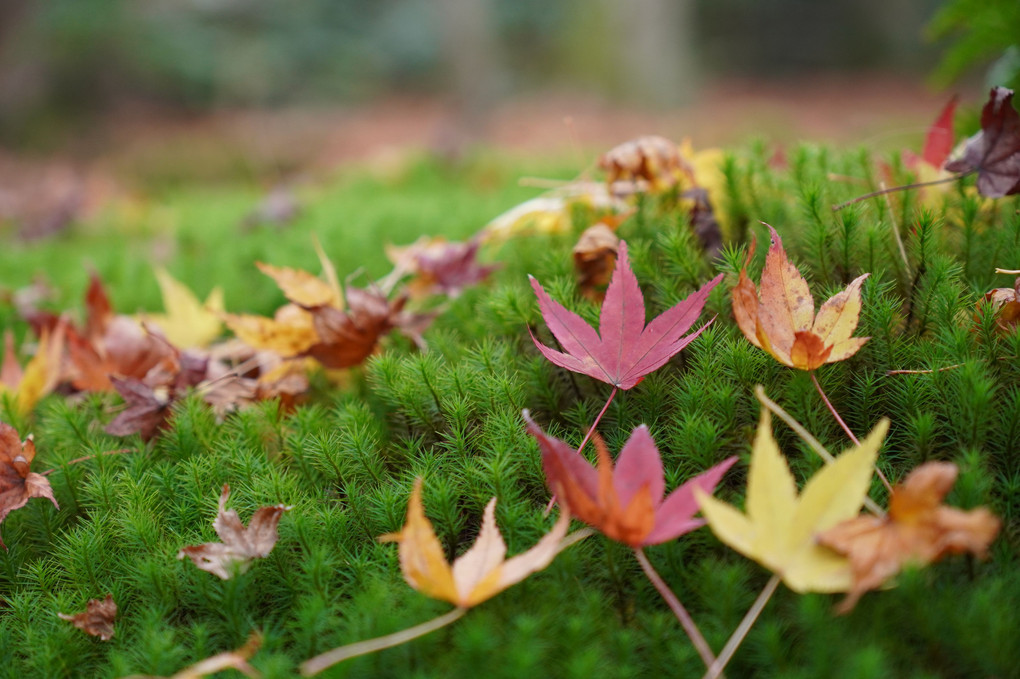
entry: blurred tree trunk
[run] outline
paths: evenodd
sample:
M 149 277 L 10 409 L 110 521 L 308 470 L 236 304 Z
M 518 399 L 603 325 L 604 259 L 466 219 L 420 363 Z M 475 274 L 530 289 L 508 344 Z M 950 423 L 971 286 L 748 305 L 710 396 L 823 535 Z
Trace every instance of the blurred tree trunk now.
M 692 99 L 698 87 L 700 76 L 694 41 L 695 15 L 694 0 L 606 0 L 617 28 L 617 51 L 623 72 L 620 80 L 625 95 L 638 101 L 661 106 L 668 106 L 686 103 Z
M 453 106 L 452 117 L 448 124 L 449 128 L 440 130 L 436 142 L 437 150 L 445 155 L 458 156 L 462 146 L 473 141 L 481 134 L 486 115 L 495 100 L 499 81 L 498 44 L 491 4 L 493 0 L 436 0 L 442 43 L 444 69 Z

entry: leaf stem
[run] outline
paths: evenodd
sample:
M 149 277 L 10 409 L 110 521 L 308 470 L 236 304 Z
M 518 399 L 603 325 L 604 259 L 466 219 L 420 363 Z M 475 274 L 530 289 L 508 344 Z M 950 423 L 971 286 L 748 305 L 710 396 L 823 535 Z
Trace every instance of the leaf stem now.
M 342 661 L 402 644 L 437 630 L 454 622 L 463 616 L 467 612 L 468 608 L 458 607 L 439 617 L 418 625 L 392 634 L 339 647 L 309 659 L 300 665 L 301 676 L 312 676 Z
M 883 189 L 865 194 L 837 205 L 832 206 L 832 211 L 836 212 L 850 205 L 875 197 L 902 191 L 947 183 L 961 179 L 975 172 L 972 170 L 967 172 L 935 180 L 910 184 Z
M 829 410 L 851 440 L 856 446 L 860 446 L 860 442 L 839 414 L 823 390 L 814 370 L 809 373 L 813 383 Z M 880 468 L 876 464 L 875 469 L 878 476 L 888 491 L 892 492 L 892 486 Z
M 654 569 L 641 548 L 634 548 L 635 555 L 646 575 L 667 603 L 695 647 L 708 669 L 715 666 L 718 662 L 705 639 L 691 617 L 677 597 Z M 715 676 L 720 676 L 717 672 Z
M 755 601 L 739 625 L 714 663 L 710 667 L 702 679 L 718 679 L 727 664 L 743 641 L 752 626 L 776 590 L 780 582 L 780 576 L 773 575 Z
M 796 420 L 780 406 L 765 395 L 762 385 L 756 385 L 755 394 L 761 404 L 782 420 L 802 438 L 827 464 L 832 464 L 836 460 L 821 443 Z M 885 511 L 867 495 L 864 500 L 864 505 L 876 516 L 885 516 Z
M 578 453 L 580 453 L 592 435 L 596 430 L 597 426 L 617 393 L 618 388 L 615 385 L 607 401 L 595 419 L 578 448 Z
M 73 459 L 65 463 L 64 466 L 67 466 L 90 460 L 98 457 L 101 455 L 113 455 L 124 454 L 134 452 L 134 449 L 122 448 L 98 453 Z M 39 473 L 43 476 L 48 476 L 62 467 L 56 467 Z
M 579 454 L 592 435 L 596 430 L 598 424 L 618 391 L 618 387 L 614 386 L 612 391 L 607 401 L 586 434 L 577 450 Z M 544 511 L 544 515 L 548 516 L 557 500 L 555 493 L 550 499 Z

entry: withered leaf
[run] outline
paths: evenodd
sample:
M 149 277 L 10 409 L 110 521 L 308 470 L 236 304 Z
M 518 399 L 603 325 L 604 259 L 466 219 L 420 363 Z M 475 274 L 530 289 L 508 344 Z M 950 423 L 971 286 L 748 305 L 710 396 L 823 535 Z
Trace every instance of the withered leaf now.
M 262 645 L 262 635 L 257 631 L 252 633 L 248 640 L 243 646 L 233 651 L 219 653 L 202 660 L 177 672 L 168 678 L 156 677 L 149 675 L 132 675 L 124 679 L 201 679 L 210 675 L 229 669 L 235 669 L 251 679 L 258 679 L 262 676 L 248 661 Z
M 423 236 L 409 246 L 402 247 L 386 246 L 386 255 L 396 267 L 395 272 L 400 276 L 409 273 L 415 276 L 408 284 L 408 290 L 412 297 L 421 297 L 433 294 L 438 294 L 456 297 L 466 288 L 485 280 L 499 265 L 481 265 L 477 259 L 480 240 L 476 238 L 466 242 L 451 242 L 441 237 L 429 237 Z
M 913 470 L 904 481 L 893 489 L 888 513 L 885 517 L 865 516 L 849 519 L 818 535 L 818 543 L 849 557 L 853 578 L 853 585 L 839 609 L 842 613 L 853 608 L 864 593 L 880 586 L 910 562 L 925 566 L 949 554 L 970 552 L 980 557 L 986 556 L 988 547 L 997 535 L 1001 522 L 986 508 L 964 511 L 942 505 L 942 501 L 954 484 L 958 473 L 956 465 L 945 462 L 928 462 Z
M 610 227 L 600 221 L 584 231 L 573 249 L 573 257 L 580 290 L 584 296 L 596 302 L 601 302 L 605 295 L 601 288 L 609 284 L 616 262 L 617 253 L 620 239 Z
M 1020 323 L 1020 277 L 1018 277 L 1013 288 L 995 288 L 984 295 L 983 301 L 991 306 L 997 324 L 1001 330 L 1006 331 Z
M 114 622 L 117 611 L 117 606 L 111 594 L 107 594 L 105 600 L 93 599 L 89 600 L 85 611 L 75 614 L 57 613 L 58 617 L 71 623 L 88 634 L 99 638 L 104 641 L 109 641 L 114 635 Z
M 105 428 L 106 432 L 114 436 L 127 436 L 134 433 L 139 433 L 143 440 L 148 441 L 162 428 L 166 425 L 174 395 L 170 387 L 164 386 L 151 387 L 144 382 L 134 378 L 121 378 L 111 375 L 110 380 L 117 391 L 125 401 L 126 407 Z
M 0 422 L 0 524 L 10 512 L 25 506 L 30 498 L 41 497 L 49 499 L 56 508 L 60 509 L 48 480 L 40 474 L 30 472 L 30 465 L 36 452 L 32 435 L 22 442 L 16 430 L 8 424 Z M 0 537 L 0 547 L 7 548 Z
M 982 110 L 981 130 L 967 142 L 962 158 L 947 163 L 944 168 L 951 172 L 978 172 L 977 189 L 983 196 L 994 198 L 1020 193 L 1020 116 L 1012 105 L 1013 91 L 1002 87 L 996 87 L 991 90 L 989 100 Z
M 223 579 L 229 579 L 236 573 L 245 573 L 255 558 L 263 558 L 271 552 L 278 538 L 277 526 L 283 513 L 292 508 L 282 504 L 258 509 L 252 517 L 247 528 L 242 524 L 235 510 L 226 510 L 226 504 L 230 493 L 229 484 L 224 484 L 219 501 L 219 510 L 213 525 L 216 532 L 222 542 L 185 547 L 177 555 L 178 559 L 190 558 L 197 568 L 214 574 Z
M 690 176 L 692 171 L 689 165 L 684 161 L 676 144 L 664 137 L 650 135 L 637 138 L 623 143 L 611 149 L 602 155 L 599 160 L 599 167 L 607 173 L 607 182 L 612 193 L 617 195 L 649 190 L 653 192 L 664 191 L 676 185 L 684 175 Z

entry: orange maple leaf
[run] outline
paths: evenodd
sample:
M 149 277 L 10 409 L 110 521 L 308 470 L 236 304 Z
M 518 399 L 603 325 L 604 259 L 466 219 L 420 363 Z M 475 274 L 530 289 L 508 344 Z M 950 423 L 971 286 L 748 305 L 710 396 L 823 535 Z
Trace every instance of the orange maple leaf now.
M 849 557 L 854 582 L 848 596 L 839 606 L 840 613 L 849 611 L 866 591 L 879 587 L 909 562 L 926 565 L 952 553 L 972 552 L 980 557 L 986 556 L 988 547 L 999 531 L 1000 521 L 985 507 L 964 511 L 942 505 L 942 501 L 955 482 L 958 472 L 956 465 L 944 462 L 928 462 L 913 470 L 904 481 L 893 489 L 888 513 L 885 517 L 863 516 L 848 520 L 818 535 L 819 543 Z
M 858 324 L 861 307 L 860 287 L 869 274 L 863 274 L 851 282 L 846 289 L 832 297 L 822 305 L 816 315 L 814 311 L 814 301 L 806 281 L 786 255 L 780 237 L 770 225 L 771 243 L 758 290 L 747 275 L 746 268 L 756 247 L 753 241 L 732 298 L 733 312 L 739 327 L 748 340 L 787 366 L 810 371 L 824 364 L 845 360 L 857 352 L 870 338 L 852 336 Z
M 534 547 L 519 555 L 505 560 L 506 547 L 495 521 L 495 497 L 488 503 L 484 512 L 482 525 L 475 544 L 451 565 L 447 562 L 441 545 L 425 515 L 421 495 L 422 480 L 418 478 L 415 482 L 409 502 L 406 523 L 400 532 L 381 536 L 378 540 L 398 542 L 401 567 L 405 579 L 413 588 L 430 597 L 450 602 L 460 608 L 469 608 L 480 603 L 549 565 L 558 552 L 569 526 L 570 515 L 564 510 L 553 528 Z
M 36 452 L 32 435 L 22 442 L 16 430 L 8 424 L 0 422 L 0 524 L 10 512 L 25 506 L 30 498 L 41 497 L 48 499 L 59 509 L 51 487 L 45 476 L 30 472 L 30 466 Z M 0 547 L 7 548 L 0 537 Z

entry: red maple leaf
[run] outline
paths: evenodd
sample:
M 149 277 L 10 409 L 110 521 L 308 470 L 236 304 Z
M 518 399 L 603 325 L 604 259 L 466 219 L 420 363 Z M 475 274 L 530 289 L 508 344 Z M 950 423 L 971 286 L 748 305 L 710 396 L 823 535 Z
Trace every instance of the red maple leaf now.
M 685 335 L 701 313 L 709 293 L 722 280 L 722 273 L 684 300 L 660 315 L 646 326 L 644 298 L 629 263 L 626 242 L 620 241 L 616 266 L 601 309 L 598 333 L 577 315 L 550 298 L 535 278 L 529 277 L 539 301 L 540 310 L 550 330 L 566 353 L 554 350 L 542 344 L 532 335 L 533 342 L 545 357 L 558 366 L 590 376 L 624 390 L 632 388 L 648 374 L 660 367 L 692 341 L 709 325 L 711 321 L 693 333 Z
M 945 165 L 946 171 L 962 173 L 978 172 L 977 188 L 982 196 L 994 198 L 1020 193 L 1020 116 L 1012 105 L 1013 91 L 1002 87 L 996 87 L 991 90 L 989 101 L 984 106 L 981 117 L 981 131 L 968 140 L 962 157 Z
M 941 169 L 954 147 L 953 130 L 953 123 L 955 111 L 958 103 L 958 97 L 954 96 L 945 106 L 934 123 L 930 127 L 927 133 L 922 153 L 922 159 L 931 166 L 937 169 Z

